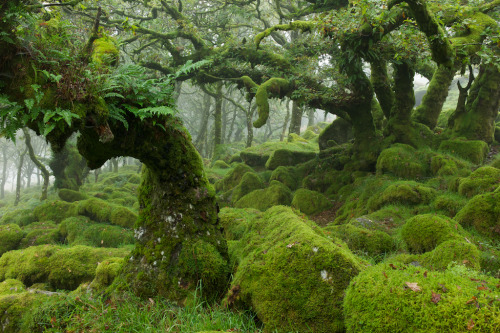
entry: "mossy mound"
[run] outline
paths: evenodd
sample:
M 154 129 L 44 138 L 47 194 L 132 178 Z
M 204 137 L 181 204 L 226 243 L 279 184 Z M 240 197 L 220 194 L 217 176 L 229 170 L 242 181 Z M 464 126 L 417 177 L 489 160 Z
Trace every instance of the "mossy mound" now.
M 318 192 L 305 189 L 298 189 L 294 194 L 291 204 L 291 206 L 299 210 L 303 213 L 307 215 L 314 215 L 325 210 L 329 209 L 333 206 L 331 202 L 327 197 L 322 194 Z
M 9 224 L 5 225 L 0 225 L 0 256 L 6 252 L 16 249 L 25 235 L 24 231 L 16 224 Z
M 84 200 L 88 199 L 88 197 L 86 194 L 76 191 L 68 189 L 61 189 L 58 191 L 58 195 L 61 200 L 68 202 L 72 202 Z
M 485 166 L 479 168 L 471 173 L 469 177 L 460 179 L 459 183 L 458 192 L 463 195 L 469 197 L 479 194 L 493 191 L 500 186 L 500 169 L 495 168 L 490 166 Z
M 368 202 L 368 206 L 369 210 L 373 211 L 377 210 L 383 206 L 389 204 L 394 204 L 396 203 L 408 205 L 416 205 L 424 203 L 428 203 L 432 201 L 436 195 L 436 190 L 418 183 L 409 181 L 402 181 L 398 182 L 394 182 L 377 195 L 371 198 Z
M 20 293 L 24 291 L 25 291 L 26 287 L 25 286 L 21 281 L 14 279 L 7 279 L 2 282 L 0 282 L 0 295 L 4 295 Z
M 78 211 L 79 211 L 77 203 L 70 203 L 63 201 L 48 201 L 36 207 L 33 212 L 35 217 L 37 221 L 53 221 L 57 223 L 61 222 L 65 218 L 78 215 Z
M 4 214 L 0 220 L 0 224 L 13 224 L 11 223 L 17 224 L 20 226 L 24 226 L 36 221 L 37 219 L 34 214 L 32 209 L 19 209 L 21 210 L 16 210 L 10 211 Z
M 455 262 L 459 264 L 464 265 L 472 269 L 480 271 L 481 265 L 481 256 L 480 252 L 474 244 L 468 242 L 463 238 L 460 240 L 449 240 L 441 243 L 432 251 L 422 254 L 416 260 L 424 267 L 435 270 L 445 270 L 451 263 Z
M 356 226 L 352 224 L 344 224 L 346 225 L 332 226 L 327 226 L 324 230 L 332 232 L 337 237 L 343 240 L 351 250 L 361 252 L 376 257 L 391 252 L 395 250 L 395 243 L 391 236 L 382 231 L 376 230 L 372 230 Z
M 235 203 L 235 207 L 240 208 L 255 208 L 264 211 L 273 206 L 280 205 L 290 205 L 292 198 L 292 194 L 290 189 L 281 183 L 277 181 L 272 181 L 269 187 L 253 191 L 247 194 L 241 198 Z
M 19 248 L 26 248 L 32 246 L 47 244 L 55 244 L 59 242 L 61 237 L 59 233 L 58 228 L 54 222 L 50 221 L 44 221 L 42 222 L 35 222 L 23 228 L 23 229 L 26 234 L 19 244 Z
M 230 170 L 222 180 L 220 185 L 216 185 L 216 190 L 222 190 L 225 192 L 232 189 L 238 185 L 243 177 L 247 172 L 255 172 L 252 168 L 245 164 L 239 162 L 234 168 Z
M 256 173 L 252 172 L 246 172 L 243 176 L 239 184 L 232 190 L 231 199 L 232 203 L 234 203 L 247 194 L 253 191 L 258 189 L 262 189 L 264 186 L 262 179 Z
M 464 197 L 460 195 L 453 193 L 447 192 L 443 194 L 436 197 L 433 202 L 432 205 L 433 208 L 445 214 L 446 216 L 453 217 L 457 214 L 459 210 L 463 208 L 466 204 L 468 200 Z
M 81 282 L 90 281 L 94 278 L 96 265 L 108 257 L 124 257 L 129 251 L 125 249 L 101 248 L 96 248 L 84 246 L 77 246 L 68 248 L 54 245 L 40 245 L 21 250 L 10 251 L 4 254 L 0 259 L 0 280 L 12 278 L 22 281 L 26 286 L 30 286 L 36 283 L 48 283 L 53 289 L 59 289 L 74 290 Z
M 452 267 L 443 272 L 427 272 L 420 267 L 406 266 L 393 268 L 387 264 L 379 264 L 365 270 L 352 280 L 344 300 L 344 310 L 347 332 L 378 332 L 382 333 L 393 332 L 496 332 L 500 326 L 500 309 L 497 304 L 500 296 L 500 288 L 496 279 L 469 270 L 462 266 Z
M 270 181 L 278 181 L 282 183 L 293 191 L 299 186 L 300 180 L 296 168 L 292 167 L 287 167 L 281 166 L 272 171 L 270 178 Z
M 227 299 L 227 304 L 245 308 L 252 308 L 265 326 L 265 330 L 270 332 L 276 330 L 284 332 L 292 331 L 339 332 L 344 331 L 341 304 L 344 290 L 350 281 L 362 269 L 359 261 L 342 242 L 333 242 L 325 237 L 321 229 L 310 221 L 300 218 L 288 207 L 276 206 L 250 220 L 245 218 L 224 224 L 226 228 L 241 228 L 239 222 L 245 225 L 245 230 L 233 244 L 230 250 L 237 252 L 238 269 L 235 273 Z M 234 214 L 235 210 L 225 210 L 221 212 L 222 221 L 227 213 Z M 246 212 L 242 217 L 249 217 Z
M 351 123 L 341 118 L 337 118 L 320 133 L 318 138 L 318 142 L 320 150 L 326 149 L 335 145 L 339 145 L 347 142 L 353 139 L 354 137 Z
M 438 176 L 459 176 L 464 177 L 469 175 L 470 173 L 471 164 L 466 161 L 457 158 L 449 155 L 438 154 L 431 157 L 430 164 L 431 171 L 433 175 Z
M 30 309 L 35 303 L 38 300 L 49 297 L 49 296 L 27 292 L 0 296 L 0 323 L 3 333 L 34 332 L 30 330 L 26 330 L 23 326 L 23 318 Z
M 78 215 L 86 216 L 95 221 L 100 222 L 108 222 L 112 224 L 127 228 L 132 228 L 137 220 L 137 215 L 126 207 L 111 205 L 105 201 L 97 198 L 90 198 L 92 199 L 85 200 L 78 203 Z M 69 216 L 75 216 L 75 214 Z
M 86 245 L 96 247 L 108 247 L 112 248 L 134 243 L 134 239 L 132 231 L 123 228 L 119 226 L 91 222 L 87 217 L 77 216 L 79 217 L 71 217 L 63 220 L 59 226 L 59 233 L 62 239 L 67 243 L 71 245 Z
M 278 149 L 273 151 L 270 156 L 265 165 L 266 169 L 270 170 L 274 170 L 280 166 L 293 166 L 298 164 L 303 163 L 315 158 L 316 154 L 315 152 L 299 151 L 294 151 L 286 149 Z
M 308 128 L 305 132 L 301 134 L 301 137 L 308 141 L 311 141 L 318 138 L 319 135 L 312 130 Z
M 119 55 L 119 51 L 115 44 L 114 40 L 109 37 L 103 37 L 94 41 L 93 45 L 92 60 L 93 63 L 106 66 L 115 65 L 118 63 Z
M 264 167 L 269 158 L 274 151 L 282 149 L 295 152 L 317 152 L 317 145 L 301 138 L 297 136 L 299 140 L 288 142 L 275 142 L 269 141 L 259 145 L 247 148 L 240 152 L 240 156 L 243 161 L 248 165 L 254 167 Z
M 489 150 L 488 144 L 486 142 L 479 140 L 473 140 L 469 141 L 460 139 L 446 140 L 442 141 L 439 147 L 439 150 L 452 154 L 469 161 L 475 164 L 482 164 Z
M 455 220 L 465 227 L 472 226 L 482 234 L 496 239 L 500 239 L 500 191 L 493 192 L 475 196 L 459 211 L 455 217 Z
M 408 220 L 403 226 L 401 230 L 401 235 L 409 250 L 413 253 L 421 253 L 433 250 L 435 247 L 443 242 L 459 238 L 459 233 L 463 231 L 460 225 L 456 222 L 446 217 L 433 214 L 425 214 L 415 216 Z
M 231 167 L 229 164 L 222 160 L 218 160 L 216 161 L 215 161 L 212 167 L 215 168 L 223 169 L 227 169 Z
M 417 150 L 409 145 L 401 144 L 395 144 L 391 147 L 383 150 L 380 154 L 377 160 L 376 169 L 378 175 L 385 174 L 389 174 L 406 179 L 414 179 L 423 178 L 429 174 L 430 170 L 429 166 L 430 162 L 430 157 L 428 153 L 429 152 Z
M 124 260 L 123 258 L 108 258 L 97 265 L 95 272 L 95 276 L 91 283 L 88 285 L 88 289 L 90 289 L 95 292 L 103 292 L 106 288 L 112 284 L 113 280 L 117 277 L 120 270 L 123 264 Z

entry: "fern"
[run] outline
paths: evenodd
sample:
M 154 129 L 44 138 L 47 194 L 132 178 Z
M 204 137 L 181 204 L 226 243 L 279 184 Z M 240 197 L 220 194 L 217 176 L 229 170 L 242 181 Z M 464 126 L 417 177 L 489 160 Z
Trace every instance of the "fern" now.
M 120 121 L 124 126 L 127 131 L 129 127 L 129 125 L 126 119 L 123 114 L 124 114 L 124 111 L 112 104 L 110 104 L 109 107 L 109 118 L 113 120 Z

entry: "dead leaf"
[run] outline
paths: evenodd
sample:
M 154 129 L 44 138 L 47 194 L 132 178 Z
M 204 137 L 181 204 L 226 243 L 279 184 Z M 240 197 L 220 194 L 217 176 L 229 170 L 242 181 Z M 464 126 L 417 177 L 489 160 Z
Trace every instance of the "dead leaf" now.
M 398 270 L 397 269 L 396 265 L 395 267 L 392 263 L 388 265 L 394 270 Z
M 382 272 L 385 278 L 388 278 L 387 274 L 384 272 Z
M 446 287 L 442 284 L 437 284 L 439 285 L 441 290 L 445 293 L 448 291 Z M 457 286 L 457 288 L 461 288 L 459 287 Z
M 427 272 L 426 270 L 423 274 L 424 277 L 427 278 Z
M 466 304 L 470 304 L 475 302 L 477 301 L 477 297 L 473 296 L 472 297 L 472 298 L 466 302 Z
M 416 283 L 406 282 L 406 286 L 412 290 L 412 291 L 416 292 L 421 291 L 421 287 L 418 286 L 418 283 Z
M 483 285 L 479 287 L 477 287 L 477 290 L 487 290 L 489 289 L 485 286 Z
M 436 304 L 438 304 L 438 303 L 441 299 L 441 294 L 438 294 L 433 291 L 432 292 L 431 301 Z
M 468 323 L 467 328 L 468 330 L 472 330 L 474 328 L 475 324 L 472 318 L 471 318 Z

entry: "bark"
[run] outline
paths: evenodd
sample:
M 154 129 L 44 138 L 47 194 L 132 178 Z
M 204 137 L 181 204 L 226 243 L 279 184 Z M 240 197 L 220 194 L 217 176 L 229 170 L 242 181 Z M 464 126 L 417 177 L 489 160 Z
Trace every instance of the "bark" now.
M 14 206 L 18 206 L 20 199 L 21 186 L 22 178 L 22 169 L 24 161 L 24 158 L 27 152 L 27 148 L 26 148 L 19 158 L 19 162 L 17 170 L 16 187 L 15 197 Z
M 246 146 L 246 148 L 251 147 L 253 139 L 253 126 L 252 119 L 256 109 L 258 108 L 255 105 L 249 104 L 248 110 L 246 114 L 247 135 Z
M 308 111 L 308 122 L 307 127 L 312 126 L 314 125 L 315 117 L 315 109 L 313 108 L 309 108 Z
M 43 178 L 42 194 L 40 200 L 43 200 L 42 201 L 47 199 L 47 194 L 50 176 L 50 173 L 45 166 L 44 164 L 39 161 L 35 154 L 33 147 L 31 143 L 31 137 L 28 130 L 25 128 L 23 128 L 23 132 L 25 137 L 25 141 L 31 161 L 35 164 L 42 174 Z
M 208 94 L 204 94 L 203 99 L 203 112 L 202 117 L 200 117 L 199 129 L 197 135 L 196 139 L 194 143 L 200 153 L 203 151 L 204 145 L 206 140 L 206 136 L 210 114 L 210 97 Z
M 392 89 L 390 80 L 387 71 L 387 62 L 380 60 L 382 61 L 373 61 L 371 64 L 371 82 L 378 101 L 386 118 L 389 119 L 391 114 L 391 110 L 393 106 L 395 98 L 393 89 Z
M 234 129 L 235 121 L 237 117 L 237 110 L 236 107 L 233 111 L 233 114 L 231 122 L 227 136 L 226 141 L 228 143 L 232 142 L 231 141 L 231 138 L 233 134 Z
M 111 163 L 113 167 L 113 171 L 114 173 L 118 173 L 118 167 L 119 169 L 118 160 L 117 158 L 112 158 L 111 161 Z
M 289 109 L 290 100 L 288 99 L 286 104 L 286 108 L 287 112 L 285 118 L 284 123 L 280 137 L 280 141 L 283 141 L 286 135 L 286 132 L 288 124 L 290 117 L 290 107 Z
M 100 142 L 97 134 L 91 129 L 84 129 L 78 141 L 78 148 L 88 161 L 90 168 L 99 168 L 110 158 L 121 156 L 130 156 L 140 160 L 145 166 L 139 191 L 139 216 L 135 227 L 136 245 L 115 283 L 116 288 L 129 288 L 142 297 L 160 296 L 182 304 L 190 294 L 195 292 L 200 280 L 203 286 L 203 298 L 213 300 L 221 296 L 226 291 L 229 273 L 227 246 L 218 223 L 215 195 L 205 175 L 201 158 L 190 141 L 188 133 L 183 130 L 179 120 L 171 116 L 157 117 L 154 121 L 161 124 L 165 130 L 154 124 L 153 120 L 140 121 L 131 114 L 127 114 L 129 126 L 128 131 L 120 124 L 116 124 L 112 129 L 115 139 L 107 143 Z
M 289 133 L 294 133 L 298 135 L 300 135 L 301 124 L 302 118 L 302 108 L 300 108 L 297 102 L 293 100 L 292 104 L 291 119 L 290 124 Z
M 7 145 L 4 144 L 2 147 L 3 164 L 2 173 L 2 179 L 0 185 L 0 198 L 4 200 L 5 194 L 5 185 L 7 180 L 7 176 L 8 156 L 8 149 Z
M 222 144 L 222 103 L 223 99 L 222 92 L 222 82 L 218 82 L 216 88 L 215 102 L 214 119 L 214 148 L 218 145 Z

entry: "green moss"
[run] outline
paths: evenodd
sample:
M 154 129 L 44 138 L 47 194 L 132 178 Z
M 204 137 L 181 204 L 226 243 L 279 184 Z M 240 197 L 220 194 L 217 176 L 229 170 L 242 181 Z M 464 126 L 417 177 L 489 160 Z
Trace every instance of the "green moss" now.
M 51 221 L 45 221 L 43 222 L 36 222 L 29 225 L 23 229 L 26 233 L 25 237 L 21 240 L 19 247 L 22 248 L 26 248 L 32 246 L 47 244 L 56 244 L 60 240 L 61 236 L 55 223 Z
M 126 228 L 132 228 L 134 225 L 137 219 L 137 214 L 136 214 L 126 207 L 114 206 L 111 211 L 110 220 L 109 218 L 110 223 L 119 226 Z
M 265 165 L 266 169 L 270 170 L 274 170 L 280 166 L 291 166 L 306 162 L 316 157 L 316 153 L 314 152 L 294 151 L 286 149 L 278 149 L 273 151 L 270 156 Z
M 240 163 L 235 166 L 222 180 L 222 189 L 225 191 L 232 189 L 238 185 L 243 177 L 243 175 L 247 173 L 248 172 L 254 172 L 254 170 L 246 164 Z
M 234 203 L 247 194 L 253 191 L 259 189 L 263 189 L 264 185 L 261 178 L 256 173 L 252 172 L 248 172 L 243 175 L 239 184 L 233 189 L 230 201 Z
M 16 249 L 20 243 L 25 234 L 21 228 L 16 224 L 8 224 L 6 225 L 0 225 L 0 256 L 6 252 Z
M 475 196 L 459 211 L 455 217 L 455 220 L 459 222 L 463 227 L 473 226 L 479 233 L 496 239 L 500 239 L 500 192 L 498 190 L 494 192 Z
M 290 142 L 272 141 L 268 141 L 262 144 L 255 146 L 247 148 L 240 152 L 240 156 L 243 161 L 248 165 L 254 167 L 264 167 L 266 163 L 274 150 L 283 149 L 289 150 L 295 152 L 317 152 L 318 150 L 317 144 L 306 141 L 301 138 L 301 140 Z
M 431 157 L 430 165 L 432 174 L 436 176 L 452 176 L 450 175 L 459 176 L 469 176 L 470 172 L 471 165 L 467 162 L 448 155 L 443 155 L 439 154 Z
M 291 86 L 288 80 L 280 78 L 270 78 L 259 86 L 255 94 L 255 102 L 258 108 L 257 110 L 258 112 L 259 118 L 253 123 L 254 127 L 259 128 L 263 126 L 267 121 L 269 114 L 269 104 L 268 99 L 271 97 L 284 97 L 288 92 Z
M 220 160 L 216 160 L 218 161 L 215 161 L 212 167 L 215 168 L 223 169 L 227 169 L 230 168 L 230 165 L 226 163 L 227 162 Z
M 26 292 L 0 296 L 0 323 L 2 327 L 2 332 L 6 333 L 31 332 L 27 330 L 22 330 L 22 326 L 24 317 L 31 309 L 37 299 L 47 298 L 49 296 Z
M 95 221 L 102 222 L 109 222 L 112 209 L 112 206 L 105 201 L 97 198 L 90 198 L 90 199 L 82 201 L 78 203 L 78 214 L 81 215 L 86 216 Z
M 312 130 L 308 128 L 305 132 L 301 134 L 302 138 L 303 138 L 308 141 L 311 141 L 318 138 L 318 134 Z
M 77 246 L 69 248 L 51 245 L 43 245 L 39 246 L 34 246 L 27 249 L 12 251 L 5 254 L 0 258 L 0 279 L 14 278 L 22 281 L 25 285 L 30 286 L 35 283 L 49 283 L 50 286 L 56 289 L 62 289 L 73 290 L 81 283 L 85 281 L 91 281 L 94 277 L 96 265 L 103 260 L 110 257 L 124 257 L 129 251 L 124 249 L 96 248 L 84 246 Z
M 291 204 L 292 207 L 298 209 L 302 212 L 307 215 L 314 215 L 330 208 L 333 206 L 330 200 L 322 194 L 318 192 L 305 189 L 298 189 L 294 194 Z
M 90 289 L 95 292 L 103 292 L 107 287 L 111 285 L 114 280 L 118 275 L 124 261 L 123 258 L 108 258 L 97 265 L 95 272 L 95 276 L 91 283 L 88 285 L 88 289 Z
M 376 196 L 372 197 L 367 203 L 369 210 L 373 211 L 377 210 L 383 206 L 388 204 L 392 204 L 396 203 L 410 205 L 416 205 L 424 203 L 430 203 L 437 193 L 434 189 L 427 187 L 415 182 L 405 181 L 399 181 L 391 184 Z
M 337 118 L 319 134 L 318 141 L 320 151 L 336 145 L 340 145 L 350 141 L 354 138 L 352 127 L 352 124 L 346 120 L 342 118 Z
M 0 295 L 14 294 L 23 292 L 26 288 L 24 284 L 20 281 L 15 279 L 7 279 L 2 282 L 0 282 Z
M 377 260 L 376 257 L 384 254 L 389 253 L 395 250 L 395 243 L 391 236 L 390 236 L 385 232 L 377 230 L 372 230 L 356 226 L 352 224 L 347 224 L 343 225 L 326 227 L 325 230 L 332 232 L 337 237 L 343 240 L 351 250 L 362 252 L 375 257 L 374 259 Z
M 109 37 L 103 37 L 95 40 L 93 44 L 92 61 L 97 64 L 109 66 L 110 65 L 117 65 L 119 56 L 119 51 L 115 44 L 114 40 Z
M 11 223 L 17 224 L 20 226 L 24 226 L 29 224 L 37 220 L 33 212 L 33 209 L 22 209 L 18 210 L 14 210 L 9 212 L 7 212 L 1 217 L 0 224 L 13 224 Z
M 463 230 L 456 222 L 446 217 L 432 214 L 416 215 L 408 220 L 403 226 L 401 232 L 402 237 L 409 250 L 414 253 L 421 253 L 433 250 L 438 245 L 446 241 L 451 240 L 458 239 Z
M 440 145 L 439 150 L 452 154 L 469 161 L 475 164 L 482 164 L 489 150 L 488 145 L 486 142 L 478 140 L 471 140 L 469 141 L 458 138 L 459 139 L 447 140 L 442 141 Z
M 240 208 L 255 208 L 264 211 L 273 206 L 278 205 L 290 205 L 292 198 L 292 194 L 289 188 L 277 181 L 272 181 L 269 187 L 253 191 L 247 194 L 241 198 L 235 203 L 235 207 Z
M 466 266 L 472 269 L 479 270 L 480 268 L 480 252 L 474 244 L 467 242 L 462 237 L 462 240 L 449 240 L 441 243 L 432 251 L 426 253 L 419 256 L 417 260 L 423 266 L 435 270 L 444 270 L 453 262 Z
M 494 191 L 500 184 L 500 169 L 488 166 L 485 166 L 478 169 L 471 173 L 469 177 L 460 179 L 459 183 L 458 192 L 462 195 L 469 197 L 482 193 Z
M 341 306 L 344 288 L 348 285 L 350 279 L 362 269 L 357 258 L 341 243 L 333 242 L 325 237 L 323 232 L 314 224 L 297 216 L 289 207 L 277 206 L 251 220 L 245 220 L 246 228 L 241 239 L 233 247 L 239 254 L 239 266 L 232 282 L 226 303 L 237 307 L 252 308 L 265 326 L 266 331 L 285 331 L 341 332 L 344 330 Z M 234 226 L 240 229 L 240 222 L 234 224 L 228 223 L 228 227 Z M 225 210 L 221 213 L 222 219 L 227 212 L 232 210 Z
M 461 209 L 465 206 L 467 202 L 466 198 L 460 195 L 452 193 L 447 192 L 442 195 L 437 196 L 433 202 L 432 207 L 442 212 L 446 215 L 450 217 L 454 217 L 460 209 Z
M 37 221 L 53 221 L 57 223 L 68 217 L 78 215 L 79 211 L 77 203 L 70 203 L 62 201 L 48 201 L 36 207 L 33 212 L 35 217 Z
M 382 151 L 378 157 L 376 166 L 377 174 L 390 174 L 407 179 L 415 179 L 422 178 L 428 175 L 430 171 L 429 168 L 430 157 L 428 153 L 424 151 L 418 151 L 409 145 L 401 144 L 396 144 Z
M 299 176 L 298 176 L 296 168 L 290 167 L 281 166 L 272 171 L 270 178 L 270 181 L 279 181 L 292 190 L 295 190 L 299 186 L 300 180 Z
M 58 192 L 59 198 L 64 201 L 69 202 L 81 201 L 82 200 L 88 199 L 88 197 L 86 194 L 76 191 L 68 189 L 60 189 Z
M 462 266 L 452 267 L 443 272 L 428 272 L 420 267 L 406 266 L 400 266 L 394 269 L 387 264 L 380 264 L 367 269 L 354 278 L 346 292 L 346 296 L 344 300 L 344 310 L 347 332 L 469 332 L 468 326 L 473 326 L 474 331 L 483 332 L 495 332 L 500 324 L 500 311 L 496 303 L 499 296 L 499 288 L 496 280 L 469 270 Z M 414 291 L 408 287 L 408 283 L 416 283 L 421 291 Z M 433 298 L 433 293 L 440 295 Z

